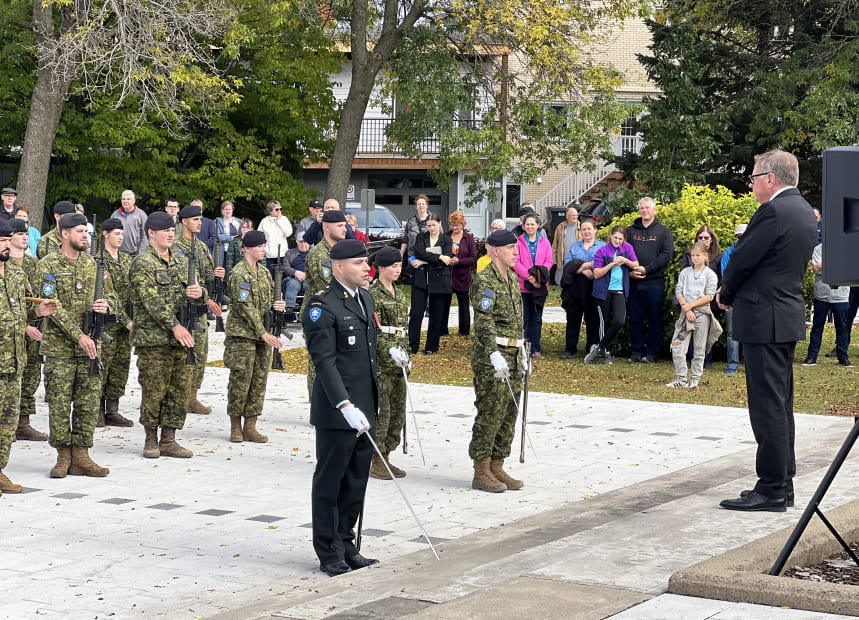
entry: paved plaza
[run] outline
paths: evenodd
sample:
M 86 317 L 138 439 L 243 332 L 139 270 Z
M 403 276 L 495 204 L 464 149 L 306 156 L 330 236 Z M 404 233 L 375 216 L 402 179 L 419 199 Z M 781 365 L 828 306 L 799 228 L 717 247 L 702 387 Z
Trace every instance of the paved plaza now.
M 260 427 L 269 444 L 230 444 L 226 408 L 227 369 L 208 368 L 200 399 L 215 408 L 210 416 L 191 416 L 177 438 L 194 452 L 193 459 L 142 459 L 143 429 L 136 423 L 140 392 L 133 372 L 119 411 L 135 420 L 135 427 L 96 429 L 94 460 L 112 469 L 107 479 L 47 477 L 56 453 L 44 443 L 15 442 L 7 471 L 27 492 L 0 498 L 3 544 L 0 548 L 0 617 L 151 617 L 186 618 L 327 617 L 516 618 L 536 611 L 547 618 L 606 617 L 608 608 L 620 618 L 833 618 L 837 616 L 665 595 L 671 573 L 793 524 L 849 429 L 852 419 L 797 415 L 798 459 L 797 508 L 784 513 L 741 514 L 718 509 L 718 501 L 752 485 L 754 446 L 745 409 L 533 393 L 530 400 L 526 463 L 518 464 L 518 429 L 510 472 L 527 483 L 522 491 L 491 494 L 471 490 L 472 466 L 466 454 L 474 411 L 472 389 L 414 384 L 413 395 L 426 464 L 422 460 L 414 430 L 410 427 L 408 455 L 398 451 L 391 460 L 409 473 L 400 483 L 441 554 L 437 563 L 392 482 L 369 480 L 362 552 L 383 562 L 378 566 L 332 579 L 321 574 L 310 541 L 310 484 L 315 461 L 304 375 L 272 373 Z M 859 498 L 859 459 L 850 459 L 827 497 L 825 509 Z M 47 409 L 41 391 L 34 427 L 47 428 Z M 220 359 L 220 335 L 213 334 L 210 359 Z

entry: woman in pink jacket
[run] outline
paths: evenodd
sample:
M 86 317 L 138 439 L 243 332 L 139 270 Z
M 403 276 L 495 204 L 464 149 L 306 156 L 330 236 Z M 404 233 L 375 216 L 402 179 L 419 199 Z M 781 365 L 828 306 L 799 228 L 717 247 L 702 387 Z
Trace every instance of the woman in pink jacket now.
M 518 276 L 523 303 L 524 323 L 524 337 L 531 343 L 532 359 L 542 359 L 540 344 L 543 308 L 548 290 L 548 273 L 553 263 L 553 255 L 551 243 L 540 232 L 540 218 L 535 214 L 528 214 L 522 225 L 524 233 L 518 238 L 517 245 L 518 254 L 514 269 Z M 545 273 L 532 267 L 545 267 Z

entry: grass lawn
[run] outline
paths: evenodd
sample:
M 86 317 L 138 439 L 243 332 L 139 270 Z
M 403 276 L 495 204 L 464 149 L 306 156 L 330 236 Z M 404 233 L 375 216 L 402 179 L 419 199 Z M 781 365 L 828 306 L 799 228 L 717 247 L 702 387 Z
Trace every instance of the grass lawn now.
M 646 400 L 650 401 L 694 403 L 735 407 L 747 407 L 745 375 L 742 365 L 737 375 L 724 375 L 725 362 L 714 362 L 713 370 L 705 370 L 699 388 L 695 390 L 664 387 L 673 377 L 673 364 L 666 359 L 656 364 L 630 364 L 623 358 L 616 357 L 612 366 L 594 365 L 584 366 L 581 354 L 571 360 L 560 360 L 564 342 L 564 324 L 543 324 L 542 349 L 547 358 L 536 362 L 530 385 L 533 391 Z M 822 357 L 834 347 L 834 330 L 827 326 L 817 367 L 794 366 L 795 390 L 795 410 L 799 412 L 832 415 L 859 415 L 859 367 L 850 369 L 837 366 L 837 360 Z M 442 339 L 439 353 L 433 356 L 414 355 L 413 381 L 450 385 L 471 386 L 472 376 L 468 359 L 472 342 L 472 337 L 461 337 L 454 333 Z M 306 373 L 306 352 L 303 348 L 283 352 L 285 372 Z M 807 349 L 807 341 L 797 344 L 797 359 L 804 359 Z M 854 363 L 859 363 L 859 348 L 855 344 L 850 348 Z

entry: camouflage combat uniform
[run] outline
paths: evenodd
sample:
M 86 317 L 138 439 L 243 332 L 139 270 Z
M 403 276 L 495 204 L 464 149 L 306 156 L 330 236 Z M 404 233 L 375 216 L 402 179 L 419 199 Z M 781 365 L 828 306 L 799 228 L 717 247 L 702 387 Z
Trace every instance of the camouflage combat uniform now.
M 37 257 L 39 260 L 43 258 L 48 254 L 60 251 L 62 244 L 62 240 L 59 229 L 55 227 L 42 236 L 37 246 Z
M 194 392 L 199 389 L 202 383 L 208 355 L 208 331 L 207 314 L 202 314 L 199 318 L 194 334 L 194 347 L 197 359 L 191 382 L 191 388 Z M 214 277 L 213 272 L 214 268 L 212 260 L 209 255 L 207 246 L 194 235 L 192 235 L 194 253 L 196 260 L 198 284 L 205 288 L 210 287 Z M 183 236 L 177 233 L 172 249 L 182 256 L 188 256 L 191 252 L 191 242 Z
M 116 309 L 117 323 L 108 325 L 105 330 L 112 339 L 111 343 L 102 345 L 102 362 L 104 370 L 102 376 L 102 398 L 106 400 L 118 400 L 124 395 L 128 378 L 131 351 L 130 334 L 126 326 L 132 320 L 129 313 L 132 297 L 129 275 L 132 257 L 123 252 L 118 252 L 118 259 L 112 258 L 109 253 L 104 252 L 105 266 L 109 274 L 119 303 Z
M 0 352 L 0 471 L 7 465 L 11 446 L 18 425 L 21 375 L 26 364 L 27 357 L 24 331 L 27 323 L 27 311 L 24 298 L 28 289 L 26 276 L 23 270 L 12 261 L 6 261 L 5 266 L 5 274 L 0 275 L 0 282 L 3 286 L 3 292 L 0 296 Z
M 369 289 L 374 300 L 379 323 L 377 371 L 379 388 L 379 408 L 376 429 L 376 441 L 382 453 L 393 452 L 399 444 L 405 418 L 406 396 L 406 387 L 402 369 L 395 364 L 389 353 L 390 347 L 401 347 L 404 351 L 408 351 L 408 303 L 400 290 L 394 289 L 396 294 L 392 295 L 378 279 Z
M 476 398 L 475 405 L 477 412 L 472 432 L 472 438 L 469 448 L 469 456 L 475 460 L 487 458 L 502 459 L 510 455 L 518 410 L 517 404 L 522 385 L 522 369 L 521 356 L 523 337 L 523 311 L 518 278 L 512 269 L 508 269 L 508 277 L 506 283 L 494 264 L 490 264 L 477 275 L 471 287 L 470 298 L 474 313 L 475 337 L 470 359 Z M 502 354 L 510 368 L 510 382 L 518 400 L 514 401 L 505 381 L 495 378 L 490 354 L 497 350 Z M 510 347 L 499 344 L 495 338 L 508 338 Z
M 299 317 L 303 317 L 306 308 L 313 295 L 319 294 L 328 286 L 333 276 L 330 254 L 332 246 L 324 238 L 310 249 L 306 257 L 305 270 L 307 286 Z M 315 379 L 315 370 L 312 360 L 308 354 L 308 365 L 307 380 L 308 398 L 311 398 Z
M 262 411 L 268 374 L 271 363 L 272 348 L 261 339 L 266 330 L 265 317 L 274 300 L 274 288 L 271 275 L 263 263 L 256 264 L 256 274 L 250 264 L 243 260 L 232 269 L 227 284 L 232 305 L 225 327 L 226 337 L 224 351 L 224 365 L 230 369 L 228 388 L 228 416 L 233 417 L 257 417 Z
M 42 377 L 42 360 L 39 350 L 39 342 L 28 337 L 26 341 L 27 359 L 21 380 L 20 411 L 20 417 L 34 416 L 36 412 L 35 403 L 35 395 Z M 24 256 L 21 265 L 25 273 L 30 286 L 39 295 L 41 287 L 38 259 L 28 256 Z M 48 319 L 36 319 L 34 315 L 31 324 L 42 330 L 44 324 Z M 12 260 L 17 262 L 17 258 Z
M 79 447 L 92 447 L 101 390 L 101 377 L 89 375 L 90 360 L 78 342 L 83 333 L 85 311 L 92 309 L 96 276 L 96 262 L 87 252 L 81 252 L 74 263 L 61 252 L 51 252 L 39 262 L 41 297 L 59 299 L 61 306 L 43 325 L 43 338 L 39 350 L 44 357 L 45 398 L 49 406 L 50 434 L 49 442 L 54 448 Z M 104 280 L 104 298 L 113 312 L 118 306 L 109 275 Z
M 142 395 L 141 400 L 140 423 L 146 430 L 161 427 L 180 429 L 184 426 L 187 402 L 190 394 L 193 367 L 186 366 L 187 350 L 175 338 L 171 330 L 179 323 L 178 315 L 187 299 L 185 289 L 188 285 L 188 265 L 186 257 L 171 249 L 169 261 L 162 259 L 150 245 L 133 260 L 129 277 L 133 293 L 133 327 L 131 333 L 131 345 L 135 347 Z M 206 302 L 205 290 L 198 303 Z

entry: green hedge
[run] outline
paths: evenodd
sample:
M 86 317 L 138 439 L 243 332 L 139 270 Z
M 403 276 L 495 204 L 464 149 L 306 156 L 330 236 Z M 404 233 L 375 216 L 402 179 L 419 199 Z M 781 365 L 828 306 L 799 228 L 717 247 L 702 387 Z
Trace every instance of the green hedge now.
M 693 244 L 698 228 L 705 224 L 714 229 L 723 252 L 734 243 L 734 228 L 741 223 L 748 223 L 758 206 L 751 193 L 738 196 L 723 186 L 712 187 L 686 185 L 678 201 L 663 205 L 657 204 L 657 219 L 672 232 L 674 240 L 674 254 L 666 270 L 666 298 L 663 304 L 664 328 L 661 354 L 669 354 L 668 345 L 677 315 L 677 310 L 673 303 L 673 292 L 680 269 L 680 262 L 685 251 Z M 809 266 L 804 283 L 805 306 L 810 309 L 813 295 L 813 274 Z M 613 220 L 612 225 L 630 226 L 638 216 L 638 213 L 628 213 Z M 628 332 L 626 328 L 617 341 L 616 348 L 624 352 L 629 350 Z M 598 237 L 607 242 L 611 225 L 598 230 Z M 724 336 L 720 343 L 720 348 L 724 346 Z

